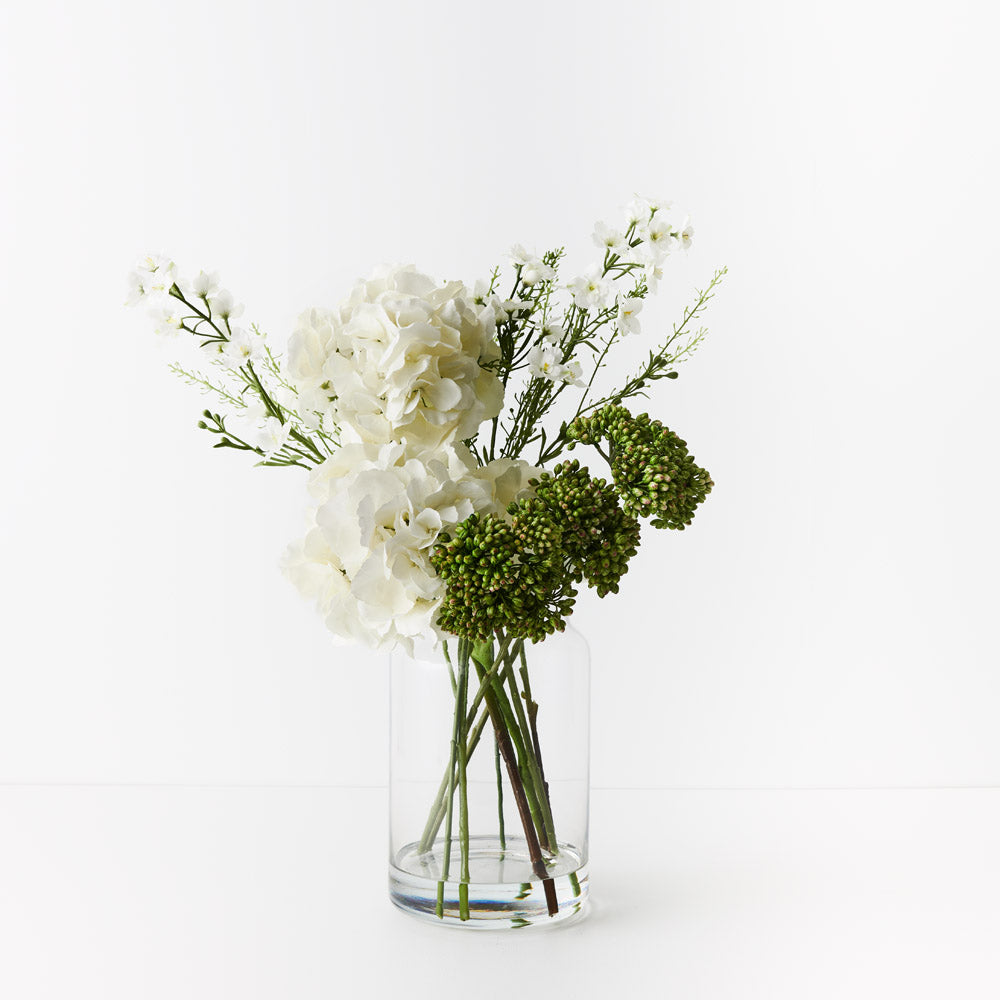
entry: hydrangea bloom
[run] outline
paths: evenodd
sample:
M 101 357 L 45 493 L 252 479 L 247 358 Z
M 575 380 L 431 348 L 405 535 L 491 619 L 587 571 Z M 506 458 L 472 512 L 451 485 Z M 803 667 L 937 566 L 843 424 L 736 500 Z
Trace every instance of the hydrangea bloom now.
M 288 551 L 283 568 L 305 596 L 314 600 L 330 631 L 340 639 L 362 643 L 381 650 L 399 645 L 412 654 L 415 640 L 434 641 L 436 613 L 444 595 L 444 585 L 430 564 L 430 555 L 441 531 L 451 529 L 477 511 L 500 512 L 515 498 L 536 470 L 521 461 L 501 460 L 479 468 L 457 449 L 447 448 L 415 457 L 401 444 L 356 443 L 343 446 L 313 473 L 309 489 L 316 503 L 305 539 Z
M 330 415 L 332 422 L 351 429 L 358 441 L 376 444 L 402 441 L 414 450 L 427 450 L 471 437 L 483 421 L 498 416 L 503 403 L 503 385 L 481 365 L 497 358 L 494 310 L 476 305 L 472 294 L 460 281 L 440 285 L 411 267 L 395 267 L 376 272 L 371 279 L 360 282 L 339 309 L 307 311 L 302 317 L 289 345 L 289 368 L 305 408 Z

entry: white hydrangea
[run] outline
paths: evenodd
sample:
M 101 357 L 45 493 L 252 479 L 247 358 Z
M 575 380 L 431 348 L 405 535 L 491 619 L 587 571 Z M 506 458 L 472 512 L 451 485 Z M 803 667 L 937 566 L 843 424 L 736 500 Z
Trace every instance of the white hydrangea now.
M 469 456 L 452 447 L 415 457 L 399 442 L 380 445 L 367 442 L 345 445 L 311 474 L 310 491 L 316 503 L 306 537 L 287 552 L 283 568 L 305 597 L 314 600 L 330 631 L 341 640 L 360 642 L 378 650 L 400 646 L 412 655 L 415 641 L 436 641 L 434 621 L 445 587 L 430 564 L 430 554 L 441 532 L 455 526 L 476 511 L 502 511 L 537 471 L 521 461 L 500 460 L 478 469 Z
M 472 293 L 460 282 L 438 284 L 412 267 L 384 268 L 356 286 L 349 298 L 336 310 L 315 309 L 303 314 L 289 344 L 288 366 L 305 408 L 329 415 L 331 422 L 352 429 L 357 441 L 380 444 L 401 440 L 414 450 L 428 450 L 471 437 L 483 421 L 498 416 L 503 404 L 503 387 L 494 374 L 481 366 L 500 355 L 495 340 L 495 311 L 476 304 Z

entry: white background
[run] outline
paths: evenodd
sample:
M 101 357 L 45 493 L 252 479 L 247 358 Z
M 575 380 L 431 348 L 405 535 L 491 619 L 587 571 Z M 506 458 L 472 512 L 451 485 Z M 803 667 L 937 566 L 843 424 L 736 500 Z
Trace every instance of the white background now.
M 718 484 L 689 532 L 647 534 L 618 599 L 583 599 L 575 620 L 593 649 L 593 782 L 599 788 L 745 789 L 998 786 L 997 528 L 998 184 L 996 20 L 990 3 L 851 2 L 545 3 L 66 3 L 5 3 L 0 11 L 0 272 L 3 276 L 0 783 L 382 786 L 387 766 L 387 671 L 382 657 L 332 647 L 320 622 L 280 575 L 276 560 L 299 530 L 304 486 L 297 470 L 253 469 L 240 455 L 215 452 L 194 425 L 204 402 L 165 371 L 172 347 L 157 342 L 143 313 L 124 310 L 125 275 L 140 251 L 166 250 L 187 273 L 213 267 L 279 345 L 305 306 L 335 304 L 355 279 L 386 258 L 472 282 L 518 241 L 538 249 L 567 244 L 572 268 L 588 263 L 593 221 L 611 217 L 637 190 L 687 205 L 698 227 L 695 250 L 668 266 L 666 293 L 643 314 L 649 344 L 722 263 L 731 270 L 708 315 L 712 335 L 678 381 L 662 385 L 649 407 L 684 437 Z M 178 843 L 126 862 L 136 809 L 67 799 L 25 806 L 10 790 L 7 862 L 35 849 L 42 879 L 94 870 L 75 904 L 98 897 L 115 872 L 144 900 L 140 874 Z M 738 949 L 746 925 L 768 929 L 828 965 L 839 944 L 864 951 L 847 908 L 810 893 L 807 855 L 780 921 L 738 909 L 725 929 L 682 913 L 682 927 L 704 928 L 708 967 L 719 941 Z M 62 946 L 96 911 L 40 903 L 38 880 L 25 875 L 21 956 L 43 946 L 98 963 L 108 941 Z M 954 958 L 986 952 L 968 935 L 942 939 L 930 922 L 897 934 L 892 955 L 941 959 L 923 982 L 945 991 Z M 650 822 L 683 831 L 673 861 L 694 856 L 706 833 L 681 804 Z M 767 844 L 817 844 L 836 855 L 841 811 L 799 840 L 760 834 L 748 871 Z M 704 869 L 684 874 L 691 897 L 734 847 L 718 837 L 734 823 L 723 805 Z M 927 814 L 899 812 L 885 839 L 948 822 L 951 806 L 936 799 Z M 777 997 L 761 970 L 772 958 L 748 943 L 749 977 L 725 995 Z M 839 995 L 890 995 L 894 975 L 874 958 L 838 969 L 879 969 L 870 994 L 846 985 Z M 110 850 L 108 860 L 71 839 L 46 847 L 52 830 L 82 826 Z M 176 871 L 207 887 L 219 869 L 181 852 Z M 886 892 L 920 884 L 923 854 L 916 848 Z M 945 867 L 937 866 L 934 913 L 957 913 Z M 831 918 L 805 940 L 797 930 L 807 898 Z M 895 872 L 885 843 L 859 868 L 843 858 L 843 871 Z M 855 833 L 881 822 L 860 797 L 850 799 Z M 960 820 L 932 848 L 964 857 Z M 235 810 L 221 845 L 257 826 Z M 172 995 L 226 996 L 203 980 Z M 963 910 L 981 931 L 986 911 L 979 902 Z M 694 976 L 685 995 L 720 995 Z M 292 944 L 269 969 L 279 983 Z M 794 997 L 829 995 L 800 981 Z M 121 995 L 159 996 L 132 983 Z M 65 936 L 48 937 L 53 912 Z
M 996 271 L 997 153 L 989 25 L 978 5 L 720 5 L 633 4 L 615 14 L 590 5 L 505 5 L 502 17 L 474 5 L 22 6 L 5 14 L 4 241 L 7 445 L 4 503 L 5 661 L 0 719 L 0 774 L 7 781 L 98 781 L 379 783 L 385 779 L 385 671 L 379 657 L 335 649 L 274 566 L 300 525 L 300 473 L 250 468 L 240 455 L 212 452 L 193 426 L 202 401 L 164 371 L 170 351 L 155 343 L 144 315 L 122 309 L 123 275 L 141 249 L 166 249 L 188 270 L 214 266 L 279 344 L 304 306 L 335 303 L 353 279 L 387 257 L 472 281 L 518 240 L 540 248 L 565 242 L 583 265 L 593 220 L 610 216 L 637 189 L 687 204 L 697 220 L 697 249 L 667 272 L 672 291 L 646 312 L 650 339 L 721 263 L 732 272 L 709 312 L 712 337 L 676 383 L 665 383 L 651 405 L 713 472 L 718 487 L 688 533 L 647 536 L 619 599 L 583 601 L 576 620 L 594 651 L 594 782 L 599 785 L 729 786 L 990 784 L 1000 782 L 995 626 L 997 322 L 988 291 Z
M 167 250 L 187 272 L 214 267 L 279 345 L 305 306 L 336 303 L 354 279 L 387 258 L 472 282 L 517 240 L 538 248 L 566 244 L 578 268 L 590 260 L 592 222 L 613 215 L 638 190 L 685 204 L 697 223 L 697 248 L 668 266 L 667 291 L 643 316 L 650 343 L 721 263 L 731 272 L 708 314 L 711 338 L 675 383 L 663 383 L 649 406 L 685 438 L 718 485 L 687 533 L 647 533 L 619 599 L 583 599 L 576 617 L 594 652 L 594 783 L 599 786 L 903 786 L 1000 784 L 995 606 L 998 550 L 995 385 L 1000 346 L 991 286 L 997 272 L 997 76 L 988 4 L 693 4 L 199 4 L 6 4 L 2 18 L 4 359 L 3 670 L 0 680 L 0 779 L 10 782 L 205 782 L 379 784 L 385 780 L 386 672 L 381 657 L 331 647 L 321 624 L 275 568 L 286 543 L 300 532 L 303 481 L 298 470 L 253 469 L 239 454 L 213 452 L 194 425 L 204 402 L 165 371 L 173 349 L 157 341 L 143 312 L 123 309 L 124 275 L 142 250 Z

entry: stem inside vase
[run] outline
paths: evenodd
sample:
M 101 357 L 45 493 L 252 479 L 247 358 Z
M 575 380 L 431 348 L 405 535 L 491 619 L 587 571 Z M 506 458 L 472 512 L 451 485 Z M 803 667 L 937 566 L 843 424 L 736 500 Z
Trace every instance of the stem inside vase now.
M 531 697 L 523 640 L 501 635 L 495 653 L 492 643 L 474 643 L 460 638 L 457 645 L 457 672 L 450 671 L 455 702 L 452 737 L 447 768 L 431 810 L 419 846 L 420 853 L 431 851 L 443 819 L 445 823 L 444 852 L 435 914 L 443 919 L 444 885 L 450 873 L 455 791 L 459 792 L 459 845 L 461 861 L 459 888 L 459 919 L 468 919 L 469 843 L 468 799 L 468 763 L 479 743 L 487 715 L 493 726 L 497 756 L 497 788 L 501 846 L 507 846 L 503 822 L 503 786 L 499 763 L 503 760 L 513 798 L 518 810 L 533 871 L 542 884 L 549 916 L 559 913 L 554 881 L 548 874 L 544 852 L 551 857 L 558 852 L 548 786 L 544 777 L 536 720 L 538 707 Z M 470 706 L 468 702 L 470 662 L 480 684 Z M 514 666 L 519 659 L 522 692 L 519 688 Z M 486 708 L 478 720 L 476 715 L 482 702 Z M 452 664 L 446 649 L 445 655 L 451 668 Z

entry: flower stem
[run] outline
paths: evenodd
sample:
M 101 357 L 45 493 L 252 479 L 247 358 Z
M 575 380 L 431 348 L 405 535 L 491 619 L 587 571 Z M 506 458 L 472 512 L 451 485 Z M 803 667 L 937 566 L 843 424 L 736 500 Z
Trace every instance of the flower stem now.
M 455 767 L 459 740 L 462 736 L 462 726 L 465 710 L 460 699 L 456 693 L 452 738 L 449 752 L 448 783 L 444 844 L 440 879 L 438 883 L 436 906 L 436 915 L 443 920 L 443 906 L 444 886 L 448 879 L 450 871 L 452 826 L 453 822 L 453 809 L 455 785 Z M 461 664 L 463 649 L 461 641 L 459 647 L 459 658 Z
M 420 841 L 418 845 L 418 853 L 424 854 L 431 849 L 441 825 L 445 818 L 450 771 L 446 770 L 443 776 Z M 466 760 L 470 759 L 479 742 L 489 716 L 485 708 L 471 731 L 467 745 Z
M 545 777 L 544 767 L 537 727 L 538 704 L 532 698 L 526 655 L 522 644 L 519 654 L 521 666 L 519 671 L 521 675 L 526 709 L 530 726 L 531 738 L 542 786 L 542 792 L 551 819 L 551 803 L 548 783 Z M 553 829 L 553 841 L 556 840 Z
M 535 875 L 542 881 L 548 913 L 551 917 L 559 912 L 553 879 L 548 875 L 542 855 L 534 821 L 531 814 L 508 729 L 492 694 L 487 694 L 486 699 L 487 706 L 493 724 L 501 755 L 506 765 L 512 790 L 519 812 L 526 839 L 529 855 Z
M 546 869 L 535 823 L 528 801 L 528 795 L 523 782 L 511 738 L 513 734 L 497 702 L 495 689 L 485 693 L 486 704 L 504 763 L 507 767 L 507 774 L 524 830 L 524 838 L 528 846 L 528 856 L 535 874 L 541 881 L 545 896 L 545 901 L 550 917 L 559 912 L 559 902 L 556 896 L 555 884 Z M 473 651 L 473 660 L 481 667 L 487 650 L 477 644 Z
M 511 698 L 523 747 L 521 758 L 531 784 L 531 790 L 536 801 L 541 823 L 540 833 L 543 848 L 554 853 L 557 851 L 557 843 L 547 791 L 539 760 L 539 748 L 532 735 L 521 701 L 521 694 L 518 690 L 512 664 L 508 664 L 504 674 L 511 691 Z
M 467 737 L 466 710 L 469 671 L 468 658 L 468 646 L 461 657 L 458 670 L 458 687 L 455 716 L 459 729 L 457 736 L 458 758 L 458 770 L 460 797 L 460 810 L 459 829 L 461 856 L 461 866 L 459 892 L 459 916 L 462 921 L 469 920 L 468 884 L 470 880 L 469 861 L 470 848 L 466 741 Z
M 494 736 L 495 764 L 497 787 L 499 838 L 501 851 L 506 851 L 506 846 L 503 796 L 503 786 L 500 751 L 498 742 Z
M 454 776 L 456 760 L 451 758 L 431 809 L 418 848 L 419 853 L 425 853 L 430 850 L 442 822 L 445 818 L 446 810 L 446 796 L 450 805 L 449 788 L 454 795 Z M 505 662 L 511 638 L 507 636 L 502 639 L 496 656 L 483 678 L 469 709 L 466 726 L 471 727 L 486 691 L 499 669 Z M 466 758 L 470 758 L 479 741 L 486 719 L 486 712 L 471 731 Z M 459 641 L 459 652 L 461 652 L 464 640 Z

